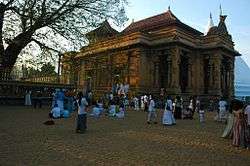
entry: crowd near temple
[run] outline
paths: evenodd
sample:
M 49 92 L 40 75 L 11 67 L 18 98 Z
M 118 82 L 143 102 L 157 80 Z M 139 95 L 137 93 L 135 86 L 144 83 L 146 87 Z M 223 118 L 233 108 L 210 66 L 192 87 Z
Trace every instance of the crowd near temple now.
M 51 107 L 49 117 L 53 119 L 68 118 L 73 112 L 77 112 L 77 118 L 76 133 L 84 133 L 87 128 L 87 115 L 97 119 L 103 116 L 126 120 L 126 114 L 130 111 L 145 111 L 146 115 L 145 124 L 152 125 L 160 123 L 165 126 L 178 125 L 178 120 L 188 119 L 193 120 L 196 113 L 202 125 L 206 120 L 206 111 L 216 112 L 214 120 L 222 123 L 227 122 L 227 126 L 222 134 L 222 138 L 231 138 L 233 146 L 240 146 L 246 148 L 250 148 L 250 105 L 234 98 L 234 82 L 235 58 L 241 54 L 234 49 L 234 43 L 226 25 L 226 15 L 220 14 L 218 26 L 213 25 L 212 15 L 210 18 L 210 22 L 207 32 L 203 33 L 187 25 L 177 18 L 169 8 L 166 12 L 138 21 L 134 21 L 121 32 L 115 31 L 106 19 L 98 28 L 86 33 L 89 43 L 81 48 L 79 52 L 68 52 L 63 54 L 60 65 L 61 71 L 60 84 L 33 87 L 22 84 L 17 89 L 15 84 L 0 85 L 2 94 L 15 93 L 25 95 L 25 105 L 32 105 L 36 108 L 42 107 L 45 103 Z M 44 124 L 53 124 L 51 120 Z M 51 102 L 43 102 L 49 98 Z M 160 115 L 161 121 L 156 120 Z

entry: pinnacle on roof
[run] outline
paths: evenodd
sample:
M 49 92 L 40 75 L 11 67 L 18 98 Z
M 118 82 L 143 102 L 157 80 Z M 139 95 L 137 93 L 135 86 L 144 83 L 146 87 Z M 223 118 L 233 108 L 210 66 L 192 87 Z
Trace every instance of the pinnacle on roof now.
M 205 33 L 206 35 L 213 26 L 214 28 L 214 25 L 212 17 L 212 13 L 210 11 L 210 16 L 207 27 Z

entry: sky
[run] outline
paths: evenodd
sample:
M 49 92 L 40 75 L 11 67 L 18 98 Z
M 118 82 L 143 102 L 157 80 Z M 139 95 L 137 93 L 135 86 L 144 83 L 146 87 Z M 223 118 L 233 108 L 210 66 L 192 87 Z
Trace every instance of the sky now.
M 152 16 L 168 11 L 168 6 L 170 6 L 172 13 L 184 23 L 202 32 L 204 32 L 207 26 L 209 17 L 211 11 L 213 19 L 215 25 L 218 25 L 220 9 L 219 8 L 220 4 L 221 4 L 223 15 L 227 15 L 226 24 L 229 32 L 232 36 L 233 40 L 235 44 L 235 49 L 241 53 L 244 60 L 250 67 L 250 0 L 128 0 L 129 2 L 126 12 L 129 19 L 126 25 L 129 25 L 132 21 L 133 18 L 135 22 L 136 21 Z

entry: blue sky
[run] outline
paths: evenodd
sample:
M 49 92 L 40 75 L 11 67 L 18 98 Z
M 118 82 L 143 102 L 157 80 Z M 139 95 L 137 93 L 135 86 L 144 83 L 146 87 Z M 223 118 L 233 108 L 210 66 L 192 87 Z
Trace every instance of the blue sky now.
M 227 27 L 229 32 L 232 36 L 235 43 L 235 49 L 239 51 L 242 55 L 242 57 L 247 63 L 250 67 L 250 0 L 129 0 L 129 5 L 126 12 L 129 19 L 127 25 L 132 22 L 132 18 L 136 21 L 155 15 L 165 12 L 170 4 L 171 10 L 182 22 L 187 24 L 202 32 L 204 32 L 208 22 L 210 12 L 212 13 L 214 24 L 217 25 L 219 18 L 219 6 L 221 3 L 223 14 L 228 15 L 226 22 Z

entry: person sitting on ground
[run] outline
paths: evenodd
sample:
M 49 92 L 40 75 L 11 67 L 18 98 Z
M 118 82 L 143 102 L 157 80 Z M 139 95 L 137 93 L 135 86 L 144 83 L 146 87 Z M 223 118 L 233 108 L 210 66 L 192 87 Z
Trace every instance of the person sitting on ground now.
M 102 102 L 101 98 L 99 101 L 98 99 L 97 105 L 99 109 L 100 114 L 102 114 L 104 110 L 103 100 Z
M 115 116 L 116 114 L 116 106 L 114 102 L 115 101 L 111 101 L 110 103 L 109 112 L 109 116 Z
M 60 109 L 58 106 L 58 104 L 55 104 L 54 108 L 53 108 L 49 114 L 49 117 L 55 119 L 60 118 L 61 114 Z
M 119 107 L 119 111 L 120 112 L 116 113 L 116 117 L 119 118 L 124 118 L 125 116 L 125 107 L 123 103 L 121 103 Z
M 94 108 L 93 106 L 92 113 L 89 115 L 94 117 L 96 118 L 99 118 L 101 113 L 99 106 L 96 102 L 93 102 Z

